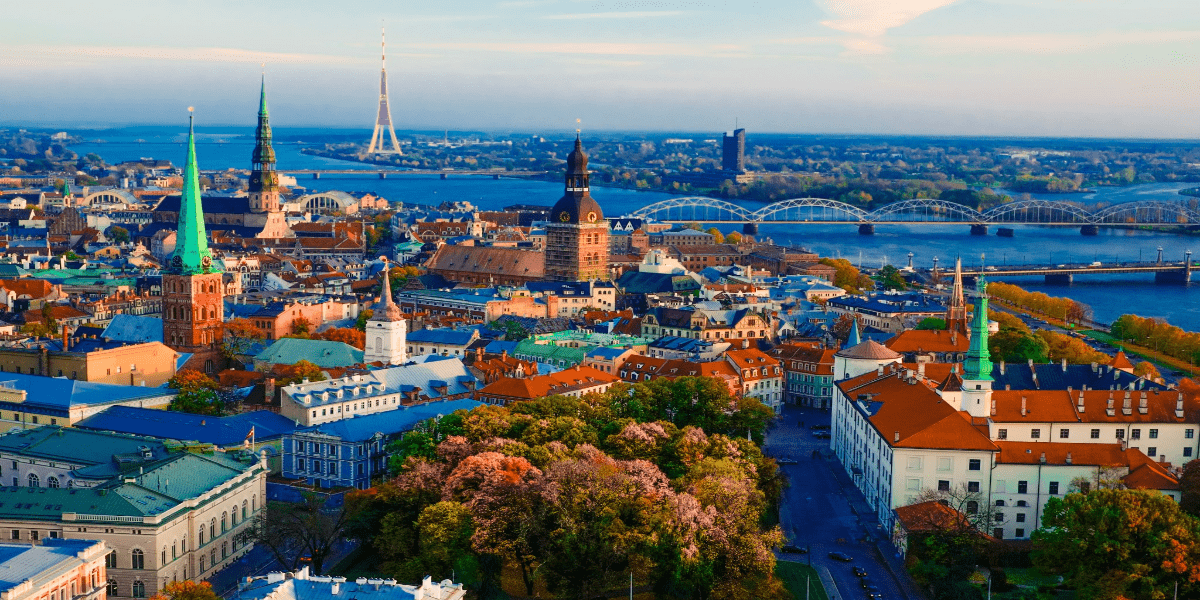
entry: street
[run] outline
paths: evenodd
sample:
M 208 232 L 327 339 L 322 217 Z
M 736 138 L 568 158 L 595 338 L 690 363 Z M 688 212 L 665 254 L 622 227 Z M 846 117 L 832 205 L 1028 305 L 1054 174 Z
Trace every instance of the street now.
M 855 566 L 863 567 L 885 598 L 918 600 L 923 598 L 905 574 L 885 531 L 880 530 L 864 499 L 829 450 L 829 440 L 814 438 L 813 424 L 829 425 L 829 414 L 822 411 L 785 405 L 780 421 L 768 432 L 765 447 L 767 454 L 777 459 L 793 459 L 797 464 L 781 464 L 781 469 L 791 484 L 785 489 L 780 511 L 781 525 L 789 544 L 810 550 L 808 554 L 778 553 L 779 559 L 811 563 L 820 573 L 827 572 L 836 589 L 831 589 L 826 577 L 822 577 L 830 598 L 849 600 L 867 597 L 851 569 Z M 828 557 L 828 552 L 841 552 L 851 557 L 853 562 L 839 562 Z M 814 450 L 822 452 L 822 458 L 813 458 Z

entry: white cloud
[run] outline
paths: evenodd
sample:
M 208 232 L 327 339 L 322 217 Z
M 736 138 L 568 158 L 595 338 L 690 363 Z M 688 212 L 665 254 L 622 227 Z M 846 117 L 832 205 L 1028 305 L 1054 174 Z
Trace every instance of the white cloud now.
M 9 46 L 0 55 L 7 55 L 0 63 L 55 65 L 66 63 L 93 62 L 98 59 L 128 59 L 228 63 L 309 64 L 363 64 L 375 61 L 367 58 L 331 55 L 265 52 L 233 48 L 175 48 L 148 46 L 144 47 L 130 46 Z M 420 55 L 407 55 L 414 58 Z
M 901 26 L 926 13 L 951 4 L 958 0 L 818 0 L 818 4 L 836 18 L 820 22 L 821 24 L 836 30 L 867 37 L 880 37 L 889 29 Z
M 1142 46 L 1196 41 L 1200 40 L 1200 31 L 1134 31 L 1130 32 L 1100 31 L 1087 34 L 1056 33 L 1052 34 L 1031 34 L 1006 36 L 984 35 L 979 36 L 965 35 L 928 36 L 913 39 L 916 45 L 943 54 L 958 54 L 990 52 L 1045 54 L 1064 54 L 1091 51 L 1105 47 L 1128 45 Z

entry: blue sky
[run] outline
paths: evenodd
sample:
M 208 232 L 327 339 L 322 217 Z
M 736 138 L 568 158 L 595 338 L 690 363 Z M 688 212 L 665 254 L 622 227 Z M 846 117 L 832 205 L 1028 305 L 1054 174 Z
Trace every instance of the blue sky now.
M 579 118 L 586 129 L 720 131 L 735 124 L 761 132 L 1159 137 L 1200 138 L 1200 4 L 1192 0 L 464 0 L 441 3 L 340 1 L 123 0 L 109 3 L 51 1 L 11 3 L 0 23 L 0 122 L 51 125 L 180 122 L 192 104 L 203 123 L 252 124 L 261 62 L 265 62 L 273 121 L 278 126 L 372 126 L 379 64 L 379 26 L 386 21 L 393 116 L 398 127 L 428 129 L 569 130 Z

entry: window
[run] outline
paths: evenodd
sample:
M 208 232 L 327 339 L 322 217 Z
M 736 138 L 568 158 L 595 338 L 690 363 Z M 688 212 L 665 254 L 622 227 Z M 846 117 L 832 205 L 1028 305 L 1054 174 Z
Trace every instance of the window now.
M 1186 457 L 1191 457 L 1192 455 L 1192 448 L 1190 447 L 1187 447 L 1183 448 L 1183 456 Z
M 221 516 L 221 532 L 224 533 L 227 529 L 227 525 L 228 513 L 224 511 Z
M 1115 437 L 1118 439 L 1124 439 L 1124 430 L 1118 428 L 1115 432 Z
M 1090 430 L 1090 438 L 1093 439 L 1099 439 L 1100 435 L 1100 429 L 1096 428 Z
M 1025 522 L 1026 518 L 1026 514 L 1024 513 L 1019 513 L 1017 514 L 1016 515 L 1016 522 L 1020 522 L 1021 523 Z
M 30 540 L 35 541 L 39 540 L 40 534 L 39 536 L 39 531 L 35 530 L 31 530 L 30 533 Z
M 937 471 L 950 471 L 952 468 L 952 459 L 947 457 L 939 457 L 937 464 Z
M 1155 457 L 1157 454 L 1157 448 L 1155 447 L 1148 447 L 1147 452 L 1147 456 L 1151 457 Z
M 1001 526 L 993 529 L 993 537 L 997 539 L 1003 539 L 1004 530 Z
M 216 531 L 216 521 L 215 517 L 210 520 L 209 529 L 209 536 L 210 540 L 215 538 L 217 536 Z
M 908 470 L 922 470 L 922 457 L 909 457 L 907 462 L 907 466 Z
M 1149 429 L 1149 439 L 1157 439 L 1159 430 L 1157 429 L 1151 428 L 1153 429 Z
M 172 559 L 178 558 L 177 557 L 177 543 L 173 541 L 171 549 L 171 553 Z
M 1033 439 L 1039 439 L 1040 437 L 1040 429 L 1038 428 L 1032 428 L 1031 431 L 1030 437 Z
M 1005 505 L 1005 501 L 1003 500 L 996 500 L 995 502 L 995 506 L 1000 507 L 1004 507 Z
M 18 529 L 12 529 L 11 532 L 11 539 L 14 540 L 19 540 L 20 538 L 20 530 Z
M 145 598 L 145 584 L 140 581 L 135 581 L 132 586 L 133 590 L 133 598 Z
M 48 478 L 48 487 L 53 488 L 60 488 L 60 483 L 56 477 L 52 476 Z
M 296 458 L 296 467 L 297 471 L 305 471 L 305 460 L 302 458 Z
M 207 564 L 206 557 L 203 555 L 200 556 L 199 566 L 200 572 L 204 572 L 207 568 Z
M 163 565 L 167 563 L 166 552 L 166 547 L 164 546 L 161 551 L 161 559 L 160 566 Z
M 1003 440 L 1007 439 L 1007 429 L 1003 428 L 997 430 L 997 439 Z
M 1069 429 L 1065 428 L 1061 428 L 1063 429 L 1060 429 L 1060 439 L 1068 439 L 1069 437 Z
M 241 506 L 241 513 L 243 522 L 248 518 L 248 500 L 243 500 Z
M 993 516 L 994 521 L 997 522 L 1003 522 L 1004 520 L 1004 514 L 1001 512 L 995 512 Z
M 27 479 L 28 483 L 28 487 L 32 488 L 36 488 L 40 486 L 39 479 L 37 475 L 33 473 L 30 473 Z
M 967 484 L 969 494 L 970 493 L 976 493 L 980 492 L 980 482 L 976 481 L 972 481 Z
M 1195 435 L 1195 430 L 1190 428 L 1185 430 L 1185 439 L 1193 439 Z
M 115 549 L 106 556 L 106 568 L 117 568 L 117 553 Z
M 133 549 L 131 553 L 131 558 L 132 562 L 131 569 L 144 569 L 144 555 L 141 549 Z
M 950 481 L 946 480 L 938 480 L 938 491 L 950 491 Z
M 118 582 L 114 579 L 109 579 L 107 583 L 107 593 L 110 598 L 118 596 Z
M 1015 503 L 1017 507 L 1027 507 L 1028 503 L 1024 500 L 1019 500 Z
M 1059 482 L 1055 481 L 1050 481 L 1048 487 L 1048 491 L 1050 495 L 1055 495 L 1059 494 Z
M 981 468 L 981 459 L 969 459 L 969 470 L 975 471 L 979 471 Z
M 1136 428 L 1131 430 L 1131 433 L 1130 438 L 1134 440 L 1140 439 L 1141 435 L 1141 430 Z
M 1018 488 L 1017 493 L 1024 494 L 1028 493 L 1028 481 L 1018 481 Z
M 972 500 L 966 503 L 966 510 L 967 514 L 977 514 L 979 509 L 979 502 Z
M 224 559 L 227 557 L 228 547 L 228 543 L 226 542 L 222 542 L 221 549 L 221 558 Z
M 1021 538 L 1025 536 L 1025 530 L 1021 528 L 1019 528 L 1015 530 L 1015 537 Z
M 917 478 L 908 478 L 906 488 L 910 491 L 919 491 L 921 488 L 921 479 Z

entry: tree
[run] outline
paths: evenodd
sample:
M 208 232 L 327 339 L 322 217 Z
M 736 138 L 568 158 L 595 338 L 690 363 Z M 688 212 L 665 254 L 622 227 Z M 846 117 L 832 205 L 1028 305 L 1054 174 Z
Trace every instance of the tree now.
M 302 382 L 307 379 L 309 381 L 324 381 L 326 377 L 321 368 L 309 361 L 305 360 L 301 360 L 294 364 L 278 367 L 278 374 L 277 383 L 280 387 Z
M 874 279 L 886 290 L 905 290 L 908 286 L 902 275 L 897 268 L 891 265 L 884 265 L 880 270 Z
M 859 294 L 864 290 L 873 288 L 873 283 L 869 278 L 862 275 L 847 259 L 823 258 L 819 262 L 824 265 L 835 267 L 834 285 L 843 289 L 852 294 Z
M 292 335 L 306 337 L 311 330 L 312 326 L 311 322 L 308 319 L 301 315 L 294 318 L 290 326 L 290 331 Z
M 1133 374 L 1146 379 L 1154 381 L 1157 381 L 1161 379 L 1161 375 L 1156 366 L 1148 361 L 1141 361 L 1133 368 Z
M 329 341 L 335 341 L 345 343 L 363 351 L 365 347 L 365 332 L 354 328 L 329 328 L 319 334 L 319 338 Z
M 1044 339 L 1028 331 L 1023 332 L 1015 329 L 1008 329 L 1002 328 L 999 332 L 989 337 L 988 344 L 992 358 L 1011 363 L 1025 363 L 1031 360 L 1036 363 L 1046 363 L 1049 359 L 1050 347 Z
M 1200 516 L 1200 460 L 1191 460 L 1184 465 L 1180 481 L 1181 496 L 1180 509 L 1186 513 L 1194 517 Z
M 742 240 L 742 234 L 738 232 L 734 231 L 729 233 L 724 236 L 724 243 L 729 244 L 739 244 Z
M 250 526 L 238 534 L 240 542 L 258 544 L 268 549 L 277 561 L 289 571 L 297 571 L 303 558 L 307 556 L 311 561 L 313 573 L 323 573 L 324 563 L 334 549 L 336 544 L 344 538 L 344 531 L 362 505 L 354 492 L 348 492 L 341 507 L 331 508 L 326 505 L 329 497 L 324 494 L 305 492 L 300 503 L 270 502 Z
M 714 243 L 719 244 L 724 243 L 725 237 L 720 231 L 717 227 L 710 227 L 706 232 L 714 236 Z
M 186 580 L 182 581 L 172 581 L 168 583 L 156 594 L 149 600 L 220 600 L 219 596 L 214 592 L 210 583 L 206 581 L 198 582 Z
M 843 314 L 836 319 L 832 328 L 833 336 L 839 341 L 847 342 L 854 325 L 857 320 L 855 316 L 848 314 Z M 861 324 L 860 331 L 861 333 Z
M 179 372 L 168 381 L 168 387 L 177 390 L 177 394 L 170 404 L 168 408 L 173 411 L 214 416 L 221 416 L 224 412 L 224 404 L 217 391 L 220 387 L 218 383 L 207 375 L 199 371 L 191 369 L 186 369 Z
M 947 324 L 944 319 L 935 317 L 927 317 L 917 324 L 916 330 L 944 330 L 947 328 Z
M 1097 490 L 1084 494 L 1070 494 L 1063 498 L 1052 498 L 1047 502 L 1043 518 L 1043 526 L 1032 533 L 1034 564 L 1045 571 L 1062 574 L 1079 592 L 1080 597 L 1090 598 L 1146 600 L 1171 597 L 1175 584 L 1179 585 L 1180 597 L 1193 597 L 1200 592 L 1200 584 L 1192 580 L 1200 571 L 1200 522 L 1180 510 L 1180 506 L 1162 493 L 1139 490 Z
M 130 234 L 128 230 L 122 227 L 114 225 L 109 228 L 106 234 L 106 236 L 110 242 L 117 243 L 126 243 L 130 241 Z
M 224 323 L 225 330 L 222 339 L 222 353 L 225 358 L 231 360 L 251 352 L 257 352 L 256 348 L 265 339 L 259 330 L 248 318 L 236 318 Z
M 365 333 L 366 323 L 373 315 L 373 309 L 366 309 L 361 311 L 356 321 L 355 328 Z

